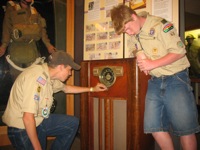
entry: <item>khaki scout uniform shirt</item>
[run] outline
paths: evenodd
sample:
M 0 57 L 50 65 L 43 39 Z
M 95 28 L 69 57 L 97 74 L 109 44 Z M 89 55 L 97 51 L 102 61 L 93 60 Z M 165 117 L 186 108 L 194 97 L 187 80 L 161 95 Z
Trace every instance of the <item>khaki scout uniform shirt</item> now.
M 22 118 L 23 117 L 23 113 L 26 112 L 33 113 L 35 117 L 36 125 L 37 126 L 42 122 L 44 118 L 42 116 L 42 109 L 46 107 L 48 107 L 49 112 L 53 101 L 53 97 L 52 94 L 63 90 L 65 86 L 65 84 L 64 84 L 58 80 L 50 80 L 47 64 L 46 63 L 42 65 L 34 65 L 34 66 L 27 69 L 19 75 L 14 84 L 11 90 L 9 99 L 6 110 L 5 111 L 2 118 L 3 122 L 9 126 L 10 127 L 14 127 L 22 129 L 26 128 L 24 126 L 24 124 Z
M 23 42 L 37 41 L 41 38 L 45 45 L 47 47 L 51 46 L 50 41 L 47 35 L 46 30 L 46 24 L 45 19 L 41 17 L 41 16 L 36 10 L 34 7 L 29 8 L 25 9 L 26 8 L 21 8 L 21 6 L 13 1 L 8 1 L 7 8 L 6 6 L 6 11 L 3 22 L 2 44 L 2 47 L 6 48 L 9 44 L 12 38 L 14 42 L 15 41 L 18 41 L 23 40 Z M 21 30 L 19 34 L 17 36 L 13 36 L 13 33 L 17 34 L 16 33 L 17 29 Z M 20 38 L 18 38 L 18 36 L 23 36 Z
M 186 52 L 185 47 L 180 38 L 177 34 L 177 32 L 175 28 L 172 23 L 168 22 L 164 19 L 162 18 L 149 15 L 147 15 L 147 18 L 144 25 L 141 30 L 139 34 L 135 36 L 137 37 L 134 39 L 139 41 L 136 45 L 136 49 L 139 50 L 143 49 L 146 56 L 153 60 L 159 59 L 160 58 L 168 54 L 168 53 L 185 54 Z M 158 77 L 165 75 L 172 75 L 185 69 L 189 67 L 190 65 L 188 60 L 186 56 L 184 56 L 184 57 L 168 65 L 156 68 L 150 71 L 150 75 Z

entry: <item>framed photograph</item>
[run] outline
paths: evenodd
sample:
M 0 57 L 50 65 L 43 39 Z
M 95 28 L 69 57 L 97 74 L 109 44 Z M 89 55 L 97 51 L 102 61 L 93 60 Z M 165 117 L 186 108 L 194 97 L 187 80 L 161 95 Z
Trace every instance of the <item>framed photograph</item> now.
M 129 3 L 130 7 L 135 10 L 135 9 L 144 8 L 146 7 L 146 0 L 130 0 Z

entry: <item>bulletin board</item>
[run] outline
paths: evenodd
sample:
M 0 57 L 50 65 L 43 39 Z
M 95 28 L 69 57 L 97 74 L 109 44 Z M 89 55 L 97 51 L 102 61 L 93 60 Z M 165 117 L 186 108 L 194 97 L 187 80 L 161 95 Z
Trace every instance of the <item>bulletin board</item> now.
M 119 35 L 116 34 L 113 27 L 112 26 L 110 15 L 110 9 L 112 9 L 114 5 L 115 6 L 121 3 L 123 3 L 123 0 L 85 0 L 84 17 L 84 60 L 91 60 L 112 59 L 118 59 L 123 58 L 123 34 Z
M 179 5 L 178 1 L 166 0 L 85 0 L 84 17 L 84 60 L 91 60 L 110 59 L 127 58 L 131 58 L 135 57 L 135 47 L 132 38 L 135 38 L 125 34 L 117 35 L 114 30 L 112 26 L 110 15 L 110 10 L 116 5 L 123 3 L 128 6 L 135 10 L 137 14 L 142 15 L 145 13 L 148 13 L 152 15 L 163 17 L 170 21 L 174 24 L 178 32 L 179 18 Z M 166 5 L 162 5 L 162 8 L 160 7 L 163 1 Z

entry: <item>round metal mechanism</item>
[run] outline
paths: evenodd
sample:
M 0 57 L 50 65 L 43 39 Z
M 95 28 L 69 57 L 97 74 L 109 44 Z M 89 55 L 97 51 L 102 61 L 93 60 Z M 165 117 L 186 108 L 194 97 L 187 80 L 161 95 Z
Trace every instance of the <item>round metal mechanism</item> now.
M 107 86 L 108 87 L 112 86 L 115 82 L 116 78 L 114 71 L 110 68 L 109 67 L 105 67 L 105 69 L 104 67 L 99 75 L 99 78 L 100 82 Z

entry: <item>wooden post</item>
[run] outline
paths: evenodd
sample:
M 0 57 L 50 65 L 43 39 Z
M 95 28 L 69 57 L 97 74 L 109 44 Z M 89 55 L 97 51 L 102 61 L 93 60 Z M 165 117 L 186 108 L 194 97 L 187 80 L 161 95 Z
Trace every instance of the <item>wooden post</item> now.
M 67 12 L 66 17 L 67 15 L 66 20 L 66 37 L 67 35 L 66 42 L 66 50 L 73 58 L 74 56 L 74 0 L 67 0 L 66 2 L 67 6 L 66 7 L 67 9 L 66 14 Z M 70 94 L 67 94 L 66 99 L 67 100 L 66 103 L 66 114 L 70 115 L 74 115 L 74 95 Z M 74 84 L 74 76 L 71 76 L 69 80 L 68 79 L 67 84 L 72 85 Z

